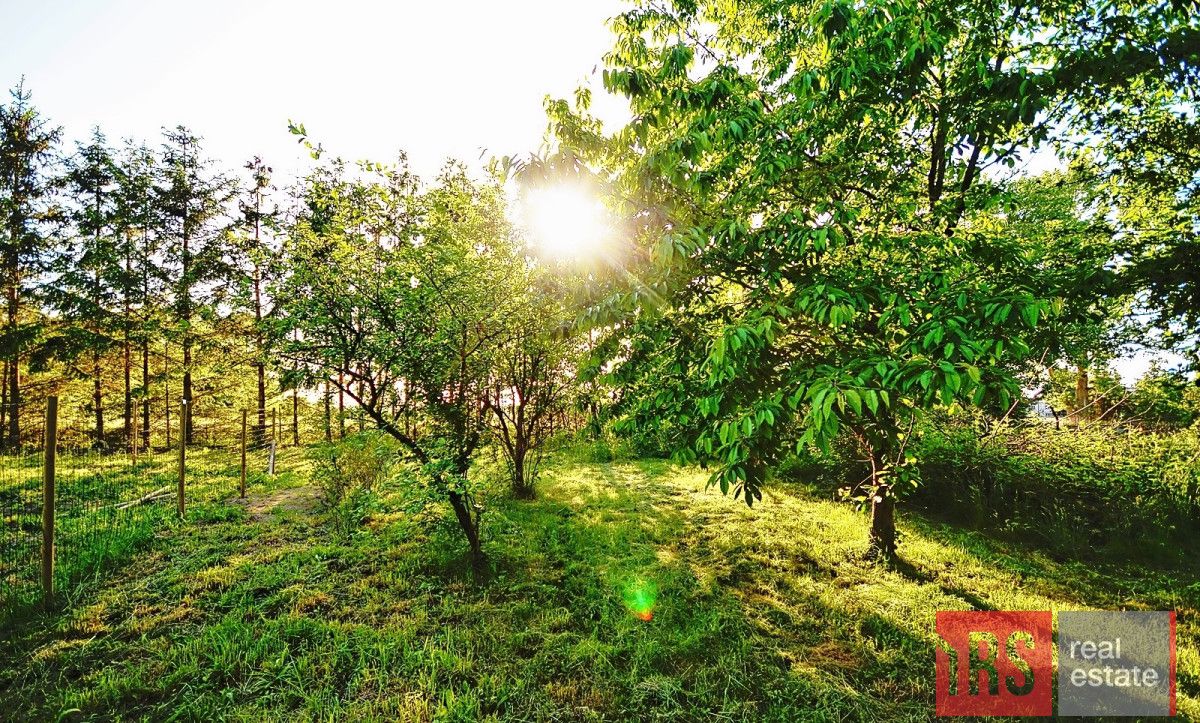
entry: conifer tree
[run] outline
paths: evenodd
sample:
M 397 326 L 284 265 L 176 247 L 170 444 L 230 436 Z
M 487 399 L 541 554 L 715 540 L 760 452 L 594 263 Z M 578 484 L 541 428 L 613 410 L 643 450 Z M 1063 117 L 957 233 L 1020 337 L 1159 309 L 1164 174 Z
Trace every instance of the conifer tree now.
M 19 446 L 21 439 L 20 412 L 22 395 L 20 366 L 38 333 L 37 324 L 28 322 L 23 315 L 33 284 L 42 268 L 43 253 L 50 244 L 48 225 L 55 217 L 53 178 L 62 128 L 51 125 L 31 103 L 31 94 L 21 81 L 11 92 L 10 103 L 0 106 L 0 277 L 4 291 L 4 311 L 3 332 L 0 336 L 0 352 L 4 359 L 3 383 L 0 392 L 0 419 L 3 427 L 0 445 L 7 448 Z
M 227 271 L 222 232 L 219 226 L 234 192 L 234 186 L 228 178 L 213 169 L 213 163 L 203 156 L 199 138 L 182 125 L 165 132 L 161 167 L 156 192 L 156 200 L 162 232 L 164 265 L 172 275 L 169 281 L 173 329 L 182 350 L 182 380 L 181 399 L 186 406 L 193 402 L 193 369 L 195 349 L 203 319 L 211 315 L 216 282 L 226 277 Z M 194 442 L 191 414 L 182 419 L 185 444 Z

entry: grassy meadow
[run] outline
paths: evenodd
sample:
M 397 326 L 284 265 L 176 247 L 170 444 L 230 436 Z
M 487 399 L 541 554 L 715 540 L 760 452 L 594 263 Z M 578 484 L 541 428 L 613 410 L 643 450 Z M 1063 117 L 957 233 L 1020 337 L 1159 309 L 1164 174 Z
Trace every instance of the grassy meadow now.
M 586 461 L 587 456 L 566 451 L 552 458 L 534 502 L 494 495 L 483 519 L 490 572 L 475 579 L 448 511 L 438 506 L 414 513 L 396 480 L 379 490 L 361 525 L 346 527 L 320 501 L 300 450 L 291 450 L 287 474 L 255 477 L 248 500 L 236 499 L 236 469 L 213 458 L 196 482 L 186 524 L 164 520 L 100 574 L 84 576 L 69 590 L 70 604 L 51 614 L 29 613 L 9 620 L 0 654 L 0 687 L 12 720 L 553 720 L 924 721 L 933 718 L 934 611 L 962 609 L 1175 609 L 1179 611 L 1179 713 L 1184 719 L 1200 716 L 1197 598 L 1196 571 L 1077 560 L 935 521 L 909 509 L 901 517 L 902 560 L 885 568 L 866 559 L 866 517 L 804 485 L 774 485 L 755 509 L 704 487 L 707 473 L 657 460 Z

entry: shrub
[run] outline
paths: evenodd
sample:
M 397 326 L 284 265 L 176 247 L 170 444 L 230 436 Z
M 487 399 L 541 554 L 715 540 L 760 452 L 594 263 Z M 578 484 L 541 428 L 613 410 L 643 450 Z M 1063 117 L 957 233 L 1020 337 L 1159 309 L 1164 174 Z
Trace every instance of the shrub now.
M 932 509 L 980 526 L 1004 530 L 1064 552 L 1095 552 L 1102 548 L 1137 557 L 1155 557 L 1169 553 L 1200 530 L 1200 502 L 1196 461 L 1200 454 L 1200 443 L 1194 430 L 1157 435 L 1101 423 L 1078 430 L 1056 430 L 1053 426 L 1036 422 L 1016 427 L 1001 427 L 986 437 L 966 425 L 943 425 L 925 432 L 917 442 L 922 482 L 914 497 Z
M 314 477 L 319 487 L 321 504 L 329 511 L 340 530 L 347 532 L 361 525 L 374 504 L 376 490 L 388 476 L 396 458 L 397 450 L 389 438 L 377 433 L 361 433 L 320 447 L 314 453 L 315 462 Z

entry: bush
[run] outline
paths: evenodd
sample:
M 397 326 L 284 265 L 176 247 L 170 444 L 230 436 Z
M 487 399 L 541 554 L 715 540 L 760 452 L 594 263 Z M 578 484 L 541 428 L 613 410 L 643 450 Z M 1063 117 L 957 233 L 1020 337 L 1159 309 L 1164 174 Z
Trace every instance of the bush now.
M 318 484 L 321 504 L 330 512 L 337 527 L 345 533 L 360 526 L 374 506 L 376 490 L 387 478 L 396 459 L 396 449 L 390 439 L 378 433 L 361 433 L 320 447 L 314 453 L 314 477 Z
M 1087 553 L 1105 549 L 1136 557 L 1156 557 L 1170 553 L 1200 530 L 1199 474 L 1195 462 L 1200 450 L 1195 430 L 1155 435 L 1100 423 L 1080 430 L 1057 430 L 1051 425 L 1034 422 L 1024 426 L 999 428 L 987 439 L 967 425 L 945 425 L 925 431 L 916 445 L 923 483 L 914 495 L 918 502 L 940 512 L 981 526 L 1004 530 L 1064 552 Z

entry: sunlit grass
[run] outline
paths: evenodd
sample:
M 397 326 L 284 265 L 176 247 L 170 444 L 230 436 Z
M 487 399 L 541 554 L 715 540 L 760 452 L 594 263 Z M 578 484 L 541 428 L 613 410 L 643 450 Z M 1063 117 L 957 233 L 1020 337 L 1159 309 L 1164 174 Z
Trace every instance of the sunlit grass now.
M 933 708 L 933 617 L 937 609 L 1056 609 L 1138 607 L 1180 609 L 1180 710 L 1197 714 L 1195 594 L 1166 572 L 1092 569 L 909 515 L 902 521 L 904 564 L 885 570 L 865 559 L 865 519 L 846 506 L 777 486 L 755 510 L 705 488 L 706 473 L 658 462 L 579 463 L 565 458 L 550 466 L 537 502 L 494 499 L 484 517 L 492 575 L 473 581 L 451 522 L 427 530 L 387 507 L 358 534 L 337 534 L 319 509 L 295 503 L 297 477 L 254 494 L 275 506 L 235 505 L 224 482 L 201 494 L 189 525 L 178 525 L 60 616 L 22 628 L 0 652 L 0 681 L 21 717 L 52 719 L 65 709 L 132 718 L 447 720 L 929 720 Z

